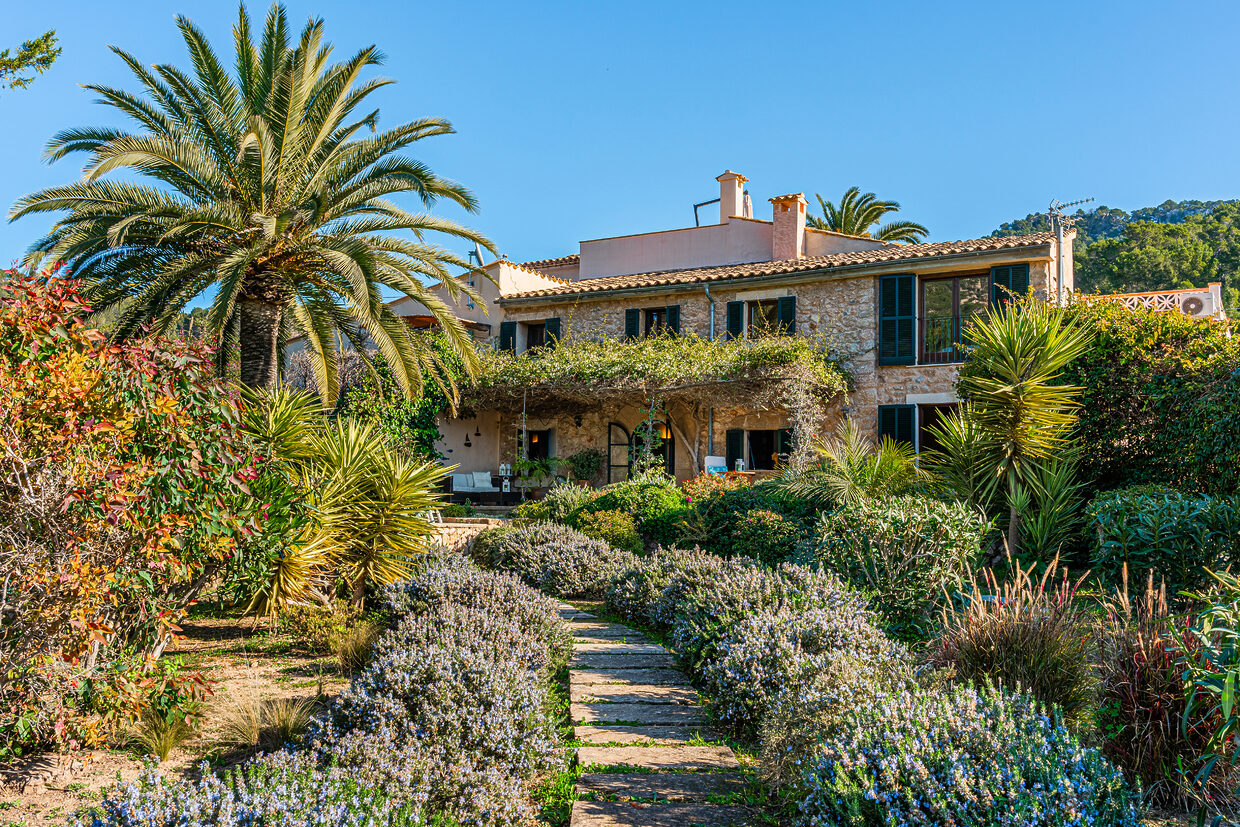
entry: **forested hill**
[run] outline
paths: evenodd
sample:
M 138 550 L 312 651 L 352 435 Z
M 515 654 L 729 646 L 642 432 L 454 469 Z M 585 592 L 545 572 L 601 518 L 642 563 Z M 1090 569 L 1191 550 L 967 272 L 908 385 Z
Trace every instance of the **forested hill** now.
M 1233 316 L 1240 310 L 1240 278 L 1240 200 L 1212 201 L 1170 201 L 1129 212 L 1103 206 L 1087 211 L 1078 210 L 1073 216 L 1077 233 L 1075 245 L 1076 282 L 1078 290 L 1103 293 L 1148 291 L 1203 286 L 1212 281 L 1223 282 L 1225 304 Z M 991 236 L 1005 236 L 1050 230 L 1046 214 L 1034 214 L 1002 224 Z

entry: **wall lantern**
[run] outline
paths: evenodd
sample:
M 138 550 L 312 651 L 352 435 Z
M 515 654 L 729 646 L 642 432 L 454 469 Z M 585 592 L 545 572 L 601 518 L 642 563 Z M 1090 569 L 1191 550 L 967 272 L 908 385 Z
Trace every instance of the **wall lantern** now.
M 471 447 L 472 445 L 469 435 L 467 433 L 464 443 L 464 447 Z
M 670 430 L 665 422 L 660 422 L 658 425 L 657 433 L 660 439 L 667 440 L 670 436 Z
M 578 414 L 574 416 L 574 425 L 577 427 L 581 427 L 582 423 L 582 415 Z

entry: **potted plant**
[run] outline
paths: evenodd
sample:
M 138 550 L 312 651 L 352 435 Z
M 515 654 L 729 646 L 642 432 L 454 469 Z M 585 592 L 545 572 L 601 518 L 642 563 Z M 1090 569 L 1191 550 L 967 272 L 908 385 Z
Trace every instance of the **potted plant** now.
M 562 465 L 576 482 L 583 487 L 588 487 L 601 471 L 605 458 L 604 452 L 596 448 L 587 448 L 570 455 L 563 460 Z
M 531 459 L 527 458 L 519 458 L 513 464 L 513 470 L 517 478 L 516 485 L 529 493 L 535 489 L 548 487 L 549 479 L 554 473 L 554 466 L 555 460 L 548 458 Z

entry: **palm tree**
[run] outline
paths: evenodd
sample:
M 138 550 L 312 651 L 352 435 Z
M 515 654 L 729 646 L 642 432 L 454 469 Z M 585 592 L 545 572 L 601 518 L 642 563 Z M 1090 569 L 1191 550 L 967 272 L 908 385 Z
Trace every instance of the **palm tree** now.
M 1008 545 L 1010 553 L 1017 555 L 1021 514 L 1031 495 L 1048 496 L 1048 464 L 1067 451 L 1081 388 L 1060 382 L 1061 371 L 1090 346 L 1091 332 L 1067 320 L 1061 308 L 1033 299 L 1010 302 L 970 321 L 966 334 L 971 350 L 960 372 L 959 393 L 966 401 L 959 414 L 945 422 L 934 432 L 945 452 L 929 462 L 948 483 L 956 483 L 971 501 L 986 505 L 1002 490 L 1009 507 Z
M 341 63 L 331 63 L 322 20 L 310 19 L 293 47 L 285 8 L 273 4 L 256 45 L 244 5 L 235 26 L 235 71 L 226 70 L 199 29 L 183 16 L 177 19 L 193 65 L 191 73 L 166 64 L 148 68 L 127 52 L 113 48 L 144 87 L 138 94 L 106 86 L 86 86 L 138 124 L 134 131 L 108 127 L 70 128 L 51 139 L 46 155 L 53 161 L 74 153 L 88 153 L 82 181 L 33 193 L 14 205 L 9 220 L 33 213 L 64 213 L 47 236 L 33 246 L 26 262 L 63 261 L 74 277 L 84 280 L 96 309 L 121 306 L 115 337 L 166 332 L 191 300 L 215 290 L 206 323 L 220 342 L 216 361 L 221 373 L 238 354 L 241 380 L 246 386 L 271 388 L 277 381 L 282 343 L 300 333 L 314 357 L 316 381 L 324 398 L 334 399 L 339 390 L 336 355 L 345 340 L 369 363 L 368 349 L 378 349 L 407 393 L 415 393 L 435 358 L 384 304 L 382 287 L 410 297 L 426 306 L 470 368 L 475 363 L 467 332 L 427 281 L 444 285 L 446 296 L 475 295 L 453 278 L 449 268 L 470 265 L 424 236 L 436 232 L 495 248 L 477 232 L 425 212 L 407 212 L 388 197 L 412 193 L 426 209 L 442 198 L 475 211 L 473 194 L 401 152 L 421 139 L 454 131 L 447 121 L 429 117 L 377 132 L 378 110 L 362 104 L 391 80 L 362 78 L 366 70 L 381 63 L 382 55 L 371 45 Z M 109 172 L 134 172 L 137 182 L 110 179 Z
M 928 229 L 919 223 L 908 221 L 895 221 L 873 229 L 887 214 L 897 212 L 901 207 L 896 201 L 879 201 L 874 193 L 860 194 L 859 187 L 853 186 L 845 192 L 838 206 L 816 194 L 824 217 L 808 216 L 807 223 L 813 228 L 895 243 L 920 243 L 928 234 Z

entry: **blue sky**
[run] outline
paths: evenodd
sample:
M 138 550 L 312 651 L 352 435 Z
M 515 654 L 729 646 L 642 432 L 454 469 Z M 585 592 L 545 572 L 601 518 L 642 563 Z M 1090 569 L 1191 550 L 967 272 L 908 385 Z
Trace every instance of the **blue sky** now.
M 1238 52 L 1240 9 L 1229 3 L 1101 2 L 668 3 L 312 2 L 289 2 L 295 20 L 322 15 L 340 57 L 373 42 L 389 55 L 382 73 L 399 81 L 378 97 L 385 125 L 433 114 L 453 120 L 459 134 L 430 140 L 415 153 L 440 173 L 470 185 L 482 203 L 478 215 L 441 210 L 484 231 L 515 261 L 574 253 L 577 240 L 690 225 L 693 203 L 717 196 L 714 177 L 727 167 L 748 175 L 757 217 L 769 217 L 768 196 L 797 191 L 834 197 L 852 184 L 902 202 L 903 216 L 927 224 L 935 241 L 984 235 L 1006 220 L 1044 209 L 1050 200 L 1093 196 L 1102 204 L 1130 209 L 1173 199 L 1240 198 Z M 106 45 L 117 44 L 147 61 L 189 65 L 173 19 L 179 11 L 197 22 L 229 58 L 236 5 L 229 2 L 21 2 L 2 0 L 5 47 L 56 27 L 65 53 L 29 90 L 0 93 L 0 199 L 6 210 L 20 194 L 77 177 L 78 162 L 42 163 L 43 143 L 59 128 L 117 121 L 78 84 L 92 82 L 134 86 Z M 46 219 L 35 217 L 0 226 L 0 262 L 8 264 L 48 227 Z M 260 19 L 267 6 L 251 3 L 251 13 Z

